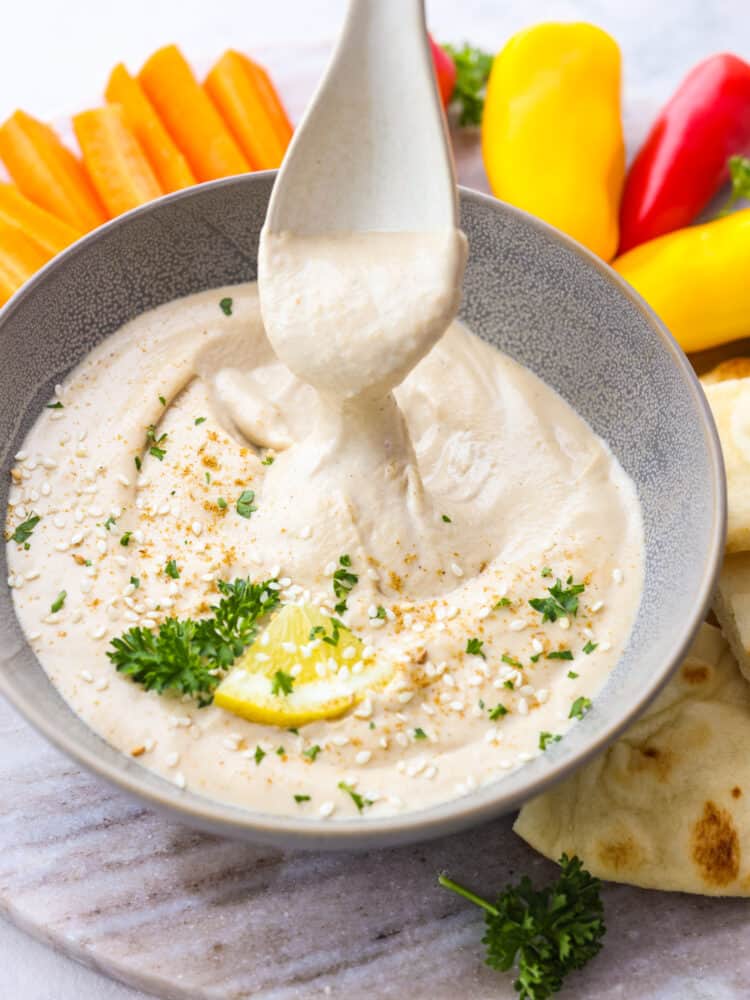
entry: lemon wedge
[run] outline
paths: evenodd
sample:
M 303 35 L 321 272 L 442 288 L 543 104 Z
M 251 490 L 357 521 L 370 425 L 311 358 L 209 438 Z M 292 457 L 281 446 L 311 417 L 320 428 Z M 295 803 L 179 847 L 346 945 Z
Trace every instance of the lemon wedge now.
M 214 703 L 224 709 L 252 721 L 284 727 L 296 727 L 312 721 L 338 717 L 364 698 L 366 691 L 386 684 L 393 674 L 393 666 L 386 662 L 378 663 L 372 656 L 363 657 L 363 642 L 343 625 L 314 607 L 288 604 L 274 615 L 267 629 L 243 655 L 215 692 Z

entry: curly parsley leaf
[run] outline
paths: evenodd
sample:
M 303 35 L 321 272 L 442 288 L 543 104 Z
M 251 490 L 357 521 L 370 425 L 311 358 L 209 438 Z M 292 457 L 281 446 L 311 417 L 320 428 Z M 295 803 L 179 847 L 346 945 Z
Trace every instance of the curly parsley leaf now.
M 530 606 L 543 615 L 542 622 L 550 621 L 555 622 L 558 618 L 577 615 L 579 602 L 578 597 L 585 589 L 585 585 L 573 583 L 572 577 L 568 577 L 565 587 L 559 577 L 552 587 L 548 588 L 549 597 L 543 598 L 534 598 L 529 601 Z
M 218 605 L 211 608 L 212 616 L 200 620 L 167 618 L 159 627 L 158 632 L 136 626 L 113 640 L 107 655 L 118 670 L 148 690 L 179 695 L 189 695 L 197 699 L 200 705 L 210 704 L 222 673 L 255 639 L 259 620 L 278 605 L 278 594 L 267 587 L 268 582 L 255 584 L 246 579 L 238 579 L 233 582 L 219 581 L 219 588 L 223 596 Z
M 459 125 L 480 125 L 484 106 L 486 87 L 493 61 L 493 55 L 465 43 L 459 48 L 448 44 L 441 46 L 451 58 L 456 66 L 456 81 L 451 102 L 459 108 Z
M 509 885 L 493 904 L 443 875 L 439 876 L 439 884 L 485 910 L 485 934 L 482 940 L 487 949 L 486 962 L 493 968 L 506 972 L 517 964 L 518 976 L 513 984 L 521 1000 L 546 1000 L 561 989 L 567 974 L 586 965 L 600 950 L 606 929 L 600 892 L 601 883 L 583 868 L 580 859 L 563 854 L 560 859 L 561 873 L 554 883 L 536 891 L 528 877 L 523 877 L 518 885 Z

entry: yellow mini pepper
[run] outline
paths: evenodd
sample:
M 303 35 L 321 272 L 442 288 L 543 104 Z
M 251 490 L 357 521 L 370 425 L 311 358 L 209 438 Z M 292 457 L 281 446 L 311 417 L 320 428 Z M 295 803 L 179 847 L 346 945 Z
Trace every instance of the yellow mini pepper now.
M 750 335 L 750 208 L 710 222 L 681 229 L 637 246 L 616 260 L 612 265 L 648 302 L 686 352 L 696 352 Z
M 482 152 L 490 185 L 494 195 L 535 215 L 572 236 L 607 261 L 614 257 L 618 243 L 618 211 L 625 166 L 620 105 L 620 53 L 616 42 L 605 31 L 586 23 L 545 23 L 520 32 L 509 41 L 494 60 L 488 84 L 482 126 Z

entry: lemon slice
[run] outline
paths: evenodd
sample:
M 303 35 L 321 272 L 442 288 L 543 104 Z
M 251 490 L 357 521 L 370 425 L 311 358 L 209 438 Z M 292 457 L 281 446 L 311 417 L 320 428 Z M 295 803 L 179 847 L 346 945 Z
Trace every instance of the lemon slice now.
M 385 685 L 394 673 L 392 664 L 363 656 L 363 642 L 344 626 L 314 607 L 289 604 L 274 615 L 266 631 L 246 652 L 215 691 L 214 703 L 224 709 L 252 721 L 286 727 L 295 727 L 312 721 L 340 716 L 363 698 L 367 690 Z

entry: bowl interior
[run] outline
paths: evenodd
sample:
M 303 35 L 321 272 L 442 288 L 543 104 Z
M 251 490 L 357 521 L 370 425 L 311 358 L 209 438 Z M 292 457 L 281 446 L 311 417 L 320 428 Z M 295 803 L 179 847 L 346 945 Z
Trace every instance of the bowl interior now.
M 611 447 L 637 485 L 643 512 L 646 549 L 644 594 L 627 649 L 587 717 L 547 753 L 496 784 L 430 810 L 382 820 L 329 823 L 251 813 L 179 790 L 105 744 L 65 706 L 22 637 L 5 584 L 0 591 L 0 689 L 47 737 L 78 760 L 134 793 L 202 828 L 296 847 L 373 846 L 426 838 L 474 823 L 520 804 L 606 744 L 638 713 L 669 676 L 706 611 L 723 547 L 725 504 L 722 464 L 714 428 L 704 397 L 687 361 L 648 309 L 612 272 L 570 239 L 491 198 L 465 191 L 461 195 L 462 224 L 471 244 L 460 316 L 472 330 L 536 372 L 567 399 Z M 265 172 L 203 185 L 161 200 L 103 227 L 48 265 L 0 314 L 0 462 L 0 509 L 5 510 L 13 456 L 54 386 L 95 344 L 139 313 L 184 294 L 255 278 L 257 245 L 274 176 Z M 7 577 L 3 545 L 0 558 Z

